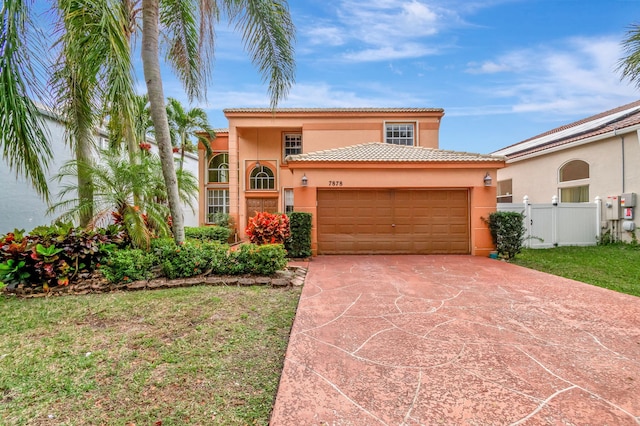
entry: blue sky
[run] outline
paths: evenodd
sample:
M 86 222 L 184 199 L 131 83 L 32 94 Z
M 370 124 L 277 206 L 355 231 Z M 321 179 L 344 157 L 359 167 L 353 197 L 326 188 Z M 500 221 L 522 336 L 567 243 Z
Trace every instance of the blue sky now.
M 290 10 L 297 29 L 296 54 L 296 83 L 281 107 L 442 107 L 446 112 L 441 125 L 440 144 L 441 149 L 488 153 L 575 120 L 639 99 L 640 93 L 633 85 L 621 81 L 615 70 L 617 62 L 624 55 L 619 44 L 631 24 L 640 21 L 640 0 L 289 0 Z M 213 127 L 227 127 L 223 112 L 224 108 L 270 106 L 266 86 L 244 52 L 239 35 L 224 25 L 217 27 L 217 52 L 206 102 L 193 104 L 206 109 Z M 188 103 L 182 87 L 167 67 L 163 75 L 165 94 Z M 140 91 L 145 92 L 143 79 L 139 78 Z

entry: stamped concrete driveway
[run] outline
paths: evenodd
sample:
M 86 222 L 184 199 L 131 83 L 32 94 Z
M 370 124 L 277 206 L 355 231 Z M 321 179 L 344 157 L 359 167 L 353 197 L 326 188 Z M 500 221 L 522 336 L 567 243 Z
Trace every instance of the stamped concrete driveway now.
M 640 425 L 640 299 L 486 258 L 464 256 L 337 256 L 312 259 L 288 347 L 283 373 L 270 425 Z

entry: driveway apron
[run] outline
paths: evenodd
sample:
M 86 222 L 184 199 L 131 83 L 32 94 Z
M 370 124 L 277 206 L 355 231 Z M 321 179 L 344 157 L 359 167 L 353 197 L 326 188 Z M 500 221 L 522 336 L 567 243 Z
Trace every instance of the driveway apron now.
M 486 258 L 467 256 L 319 256 L 310 263 L 287 351 L 281 380 L 271 420 L 272 426 L 331 425 L 640 425 L 640 298 L 627 295 Z

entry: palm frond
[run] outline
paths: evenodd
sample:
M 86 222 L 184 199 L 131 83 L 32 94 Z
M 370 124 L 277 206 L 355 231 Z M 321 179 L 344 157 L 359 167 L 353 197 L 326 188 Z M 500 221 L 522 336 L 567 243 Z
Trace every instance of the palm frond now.
M 168 45 L 166 54 L 166 58 L 182 82 L 189 99 L 202 98 L 205 76 L 208 72 L 208 64 L 203 64 L 201 59 L 199 29 L 197 16 L 198 4 L 193 0 L 165 0 L 160 2 L 160 22 L 163 27 Z
M 618 64 L 617 69 L 621 74 L 623 79 L 625 78 L 634 83 L 638 87 L 640 87 L 640 24 L 634 24 L 629 28 L 625 38 L 622 42 L 623 49 L 627 56 L 621 59 Z
M 295 28 L 291 18 L 286 0 L 248 0 L 242 1 L 228 0 L 224 2 L 229 15 L 236 24 L 236 29 L 242 32 L 242 36 L 245 48 L 250 55 L 252 62 L 262 74 L 264 82 L 268 81 L 272 108 L 276 107 L 281 99 L 287 96 L 289 90 L 295 80 L 295 65 L 294 54 Z
M 43 62 L 46 55 L 34 55 L 34 45 L 29 38 L 33 26 L 26 2 L 22 0 L 5 0 L 1 9 L 0 34 L 0 146 L 3 158 L 17 175 L 24 175 L 29 181 L 38 194 L 48 201 L 50 196 L 45 173 L 52 154 L 47 138 L 47 133 L 43 117 L 29 95 L 43 96 L 44 88 L 38 70 L 46 66 Z

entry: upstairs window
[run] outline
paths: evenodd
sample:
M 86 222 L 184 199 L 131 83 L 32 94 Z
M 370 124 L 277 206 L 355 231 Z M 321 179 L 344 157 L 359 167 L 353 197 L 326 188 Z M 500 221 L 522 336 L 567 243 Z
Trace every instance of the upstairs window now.
M 209 163 L 208 174 L 208 183 L 229 183 L 229 164 L 228 153 L 222 153 L 217 155 L 216 155 L 211 159 Z
M 414 132 L 414 123 L 386 123 L 385 128 L 385 142 L 387 143 L 399 145 L 411 146 L 415 145 Z
M 250 190 L 273 190 L 275 187 L 275 179 L 273 171 L 269 168 L 265 166 L 255 167 L 251 172 L 250 177 Z
M 302 133 L 284 133 L 284 156 L 295 155 L 302 153 Z

